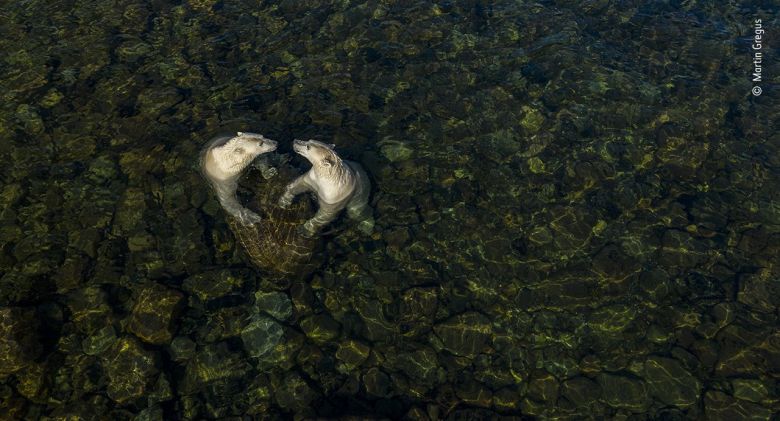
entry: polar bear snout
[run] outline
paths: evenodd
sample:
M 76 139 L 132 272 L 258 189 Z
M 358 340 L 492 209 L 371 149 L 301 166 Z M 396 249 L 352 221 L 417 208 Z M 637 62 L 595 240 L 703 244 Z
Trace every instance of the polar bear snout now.
M 293 140 L 293 150 L 308 160 L 313 164 L 322 160 L 322 159 L 336 157 L 334 149 L 335 145 L 325 143 L 312 139 L 305 141 L 298 139 Z
M 273 151 L 277 149 L 278 143 L 275 141 L 267 138 L 260 134 L 244 132 L 238 132 L 235 138 L 237 142 L 236 145 L 243 148 L 252 155 L 257 155 Z
M 308 142 L 303 140 L 295 139 L 293 142 L 293 150 L 297 153 L 307 158 L 308 158 L 308 152 L 307 147 Z
M 264 139 L 259 145 L 261 152 L 259 153 L 263 153 L 270 152 L 276 150 L 278 146 L 278 142 L 275 141 L 270 139 Z

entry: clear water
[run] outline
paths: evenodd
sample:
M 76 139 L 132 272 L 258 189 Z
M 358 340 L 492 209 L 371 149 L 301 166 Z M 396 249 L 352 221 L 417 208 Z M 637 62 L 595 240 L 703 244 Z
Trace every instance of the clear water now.
M 775 2 L 637 1 L 335 1 L 238 2 L 195 0 L 181 3 L 125 1 L 6 2 L 0 13 L 0 385 L 0 419 L 207 419 L 340 417 L 486 419 L 776 419 L 780 406 L 780 263 L 780 162 L 777 93 L 780 22 Z M 365 237 L 342 217 L 323 236 L 315 273 L 275 282 L 251 264 L 197 167 L 200 148 L 214 135 L 237 131 L 254 131 L 281 142 L 280 153 L 289 153 L 292 138 L 314 138 L 336 144 L 343 157 L 360 162 L 371 176 L 376 233 Z M 265 196 L 257 170 L 243 180 L 242 201 Z M 757 18 L 762 20 L 762 82 L 753 82 Z M 304 171 L 309 164 L 295 156 L 290 164 Z

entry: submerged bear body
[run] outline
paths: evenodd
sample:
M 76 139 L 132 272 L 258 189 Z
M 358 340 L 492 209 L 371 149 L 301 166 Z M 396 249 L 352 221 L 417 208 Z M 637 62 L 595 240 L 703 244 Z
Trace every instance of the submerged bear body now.
M 370 190 L 370 180 L 360 165 L 354 162 L 341 159 L 331 146 L 315 140 L 302 141 L 295 139 L 293 149 L 305 158 L 313 165 L 309 171 L 288 184 L 284 193 L 279 200 L 279 205 L 283 207 L 289 206 L 296 195 L 308 191 L 313 192 L 317 198 L 318 209 L 315 215 L 304 223 L 301 229 L 302 235 L 313 236 L 323 227 L 337 218 L 340 212 L 345 209 L 349 218 L 358 221 L 358 229 L 367 235 L 373 231 L 374 221 L 371 209 L 368 205 Z
M 262 217 L 261 223 L 249 225 L 243 224 L 236 218 L 229 218 L 228 222 L 236 238 L 242 245 L 253 264 L 278 278 L 292 276 L 302 276 L 313 272 L 321 263 L 321 254 L 316 252 L 322 245 L 319 238 L 302 236 L 297 229 L 306 222 L 307 218 L 313 211 L 313 206 L 307 201 L 302 201 L 285 209 L 276 206 L 276 199 L 284 192 L 286 181 L 297 173 L 293 168 L 285 165 L 278 168 L 280 174 L 268 180 L 264 180 L 255 173 L 247 179 L 253 186 L 253 194 L 247 204 Z
M 314 252 L 321 243 L 318 239 L 299 235 L 298 229 L 312 212 L 312 206 L 305 200 L 285 210 L 276 205 L 276 200 L 285 190 L 286 181 L 297 175 L 297 170 L 286 164 L 279 165 L 273 172 L 264 173 L 262 178 L 257 172 L 246 173 L 252 162 L 259 156 L 276 149 L 276 143 L 259 135 L 239 132 L 237 136 L 216 138 L 207 144 L 201 156 L 201 171 L 214 189 L 223 208 L 228 213 L 227 221 L 233 233 L 254 265 L 265 272 L 271 280 L 290 279 L 308 274 L 318 267 L 320 254 Z M 246 206 L 240 203 L 237 196 L 239 185 L 238 180 L 244 177 L 242 185 L 249 186 L 251 197 Z

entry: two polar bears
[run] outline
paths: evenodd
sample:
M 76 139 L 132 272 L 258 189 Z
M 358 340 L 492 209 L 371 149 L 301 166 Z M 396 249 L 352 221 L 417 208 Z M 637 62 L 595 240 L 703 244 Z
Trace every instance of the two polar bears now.
M 296 195 L 309 191 L 316 194 L 319 208 L 314 217 L 308 220 L 300 227 L 299 232 L 305 236 L 313 236 L 323 227 L 334 220 L 342 210 L 346 207 L 348 216 L 358 222 L 358 229 L 363 232 L 369 234 L 373 231 L 374 221 L 371 209 L 368 205 L 370 182 L 365 172 L 360 165 L 354 162 L 341 159 L 335 151 L 333 146 L 314 140 L 294 140 L 293 150 L 307 159 L 313 165 L 310 170 L 287 185 L 284 193 L 279 200 L 279 206 L 286 207 L 290 205 Z M 217 193 L 220 203 L 225 210 L 243 224 L 248 225 L 262 222 L 260 216 L 240 204 L 236 198 L 237 182 L 243 172 L 254 159 L 277 148 L 277 142 L 255 133 L 238 132 L 236 136 L 217 138 L 207 145 L 201 160 L 204 174 L 209 180 Z

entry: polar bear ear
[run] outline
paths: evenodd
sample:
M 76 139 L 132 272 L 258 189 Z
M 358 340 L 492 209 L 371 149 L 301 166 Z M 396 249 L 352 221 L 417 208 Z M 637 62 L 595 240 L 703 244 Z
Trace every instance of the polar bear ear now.
M 322 158 L 320 165 L 325 168 L 329 168 L 332 167 L 333 163 L 332 159 L 328 157 L 323 159 Z
M 334 144 L 329 144 L 331 148 L 331 149 L 335 149 L 336 145 Z

